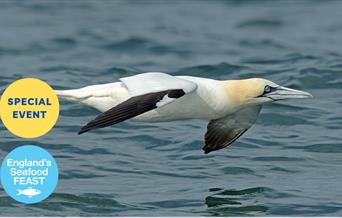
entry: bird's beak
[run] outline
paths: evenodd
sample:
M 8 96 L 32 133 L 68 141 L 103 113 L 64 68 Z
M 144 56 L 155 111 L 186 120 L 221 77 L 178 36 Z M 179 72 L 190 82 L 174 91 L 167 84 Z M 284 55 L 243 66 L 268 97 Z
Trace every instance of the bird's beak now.
M 275 101 L 278 100 L 288 99 L 301 98 L 311 98 L 313 97 L 310 93 L 302 91 L 279 86 L 274 91 L 264 96 L 270 98 Z

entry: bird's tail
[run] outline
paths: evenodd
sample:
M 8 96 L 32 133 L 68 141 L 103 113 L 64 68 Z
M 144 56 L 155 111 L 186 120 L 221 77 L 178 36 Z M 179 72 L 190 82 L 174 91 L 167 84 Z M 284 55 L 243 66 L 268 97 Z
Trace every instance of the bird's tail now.
M 97 97 L 106 96 L 110 95 L 115 85 L 119 86 L 119 83 L 108 83 L 106 84 L 101 84 L 88 86 L 81 88 L 77 89 L 63 90 L 55 90 L 55 92 L 59 98 L 70 101 L 77 102 L 81 102 L 91 97 Z
M 79 102 L 87 98 L 92 94 L 88 92 L 84 92 L 84 88 L 80 88 L 82 89 L 63 90 L 55 90 L 55 92 L 60 99 L 63 99 L 69 101 L 75 102 Z
M 117 83 L 112 83 L 93 85 L 77 89 L 65 90 L 55 90 L 55 92 L 59 98 L 65 100 L 78 103 L 84 104 L 89 106 L 95 108 L 100 111 L 103 112 L 120 103 L 123 101 L 128 99 L 129 94 L 126 88 L 119 82 L 115 82 Z

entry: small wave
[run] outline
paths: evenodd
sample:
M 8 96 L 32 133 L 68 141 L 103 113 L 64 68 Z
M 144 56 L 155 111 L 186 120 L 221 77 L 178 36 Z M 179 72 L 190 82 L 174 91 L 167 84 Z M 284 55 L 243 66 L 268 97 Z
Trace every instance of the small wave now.
M 155 201 L 145 202 L 141 204 L 149 207 L 150 208 L 166 208 L 170 209 L 171 208 L 175 208 L 179 209 L 180 208 L 184 208 L 201 205 L 201 202 L 192 200 L 184 199 L 177 199 L 173 200 Z
M 217 78 L 218 79 L 223 78 L 227 79 L 227 75 L 232 75 L 233 73 L 237 73 L 243 71 L 241 70 L 246 70 L 247 72 L 248 68 L 247 67 L 223 62 L 222 63 L 206 65 L 202 65 L 183 68 L 173 73 L 176 75 L 186 75 L 201 76 L 206 77 Z
M 240 174 L 255 175 L 255 172 L 252 170 L 247 168 L 241 167 L 225 167 L 221 168 L 221 171 L 225 174 L 229 174 L 238 175 Z
M 260 40 L 256 39 L 242 39 L 237 43 L 242 47 L 255 48 L 269 49 L 267 48 L 275 49 L 281 49 L 283 50 L 288 48 L 283 44 L 269 39 L 264 39 Z
M 284 20 L 276 19 L 273 17 L 269 17 L 271 18 L 256 18 L 245 20 L 241 22 L 240 22 L 235 26 L 238 28 L 244 29 L 251 28 L 271 29 L 283 27 L 285 24 Z
M 256 200 L 262 197 L 265 192 L 271 192 L 274 190 L 263 187 L 255 187 L 251 188 L 237 190 L 224 190 L 217 188 L 213 188 L 208 191 L 212 192 L 216 192 L 212 195 L 208 196 L 205 200 L 205 202 L 208 208 L 208 212 L 214 215 L 219 216 L 242 215 L 252 215 L 263 214 L 270 209 L 269 208 Z
M 58 193 L 54 194 L 46 204 L 37 204 L 33 206 L 41 209 L 44 211 L 50 211 L 54 207 L 58 207 L 60 211 L 64 211 L 70 215 L 75 215 L 82 216 L 82 214 L 94 214 L 98 215 L 105 214 L 114 214 L 122 211 L 129 210 L 130 206 L 121 203 L 113 199 L 113 196 L 109 195 L 93 193 L 87 193 L 80 195 L 71 194 L 63 193 Z
M 148 52 L 156 54 L 160 54 L 175 53 L 183 55 L 189 54 L 186 50 L 179 48 L 176 49 L 173 47 L 165 45 L 154 40 L 140 37 L 130 37 L 132 38 L 125 39 L 121 41 L 109 43 L 103 45 L 103 48 L 110 51 L 115 52 L 125 53 L 134 52 L 134 54 L 141 53 L 148 53 Z
M 76 46 L 77 42 L 77 40 L 73 38 L 67 37 L 63 37 L 59 38 L 55 38 L 51 40 L 52 42 L 57 44 L 57 46 L 67 46 L 69 48 L 75 46 Z
M 305 146 L 286 146 L 286 148 L 293 149 L 300 149 L 311 152 L 326 153 L 342 153 L 342 147 L 340 143 L 316 143 L 318 144 L 314 144 Z
M 112 66 L 114 67 L 110 67 L 100 72 L 101 75 L 106 75 L 113 76 L 113 82 L 115 79 L 117 80 L 122 77 L 125 77 L 134 75 L 141 72 L 138 71 L 140 70 L 130 67 L 122 67 Z
M 275 161 L 302 161 L 302 159 L 300 158 L 289 157 L 281 156 L 264 156 L 260 157 L 256 157 L 251 159 L 254 161 L 266 161 L 264 162 Z
M 333 205 L 327 205 L 326 203 L 322 203 L 322 204 L 315 205 L 309 204 L 274 204 L 272 206 L 271 214 L 278 216 L 330 216 L 336 216 L 340 215 L 341 209 L 341 205 L 331 204 Z
M 72 170 L 65 170 L 59 175 L 60 179 L 66 180 L 71 179 L 87 179 L 99 177 L 104 177 L 103 175 L 95 174 L 96 173 L 91 173 L 87 171 L 76 170 L 74 169 Z
M 281 167 L 273 167 L 269 170 L 271 171 L 275 171 L 283 173 L 296 173 L 300 171 L 296 170 L 291 170 Z

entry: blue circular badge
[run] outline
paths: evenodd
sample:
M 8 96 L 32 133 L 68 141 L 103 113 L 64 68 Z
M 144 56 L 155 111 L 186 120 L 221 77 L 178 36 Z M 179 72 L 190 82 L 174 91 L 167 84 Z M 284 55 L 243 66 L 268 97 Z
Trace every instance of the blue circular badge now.
M 53 157 L 45 149 L 31 145 L 26 145 L 19 147 L 10 152 L 2 162 L 1 171 L 1 183 L 7 194 L 17 201 L 28 204 L 37 203 L 47 198 L 54 190 L 58 181 L 58 170 L 57 165 Z

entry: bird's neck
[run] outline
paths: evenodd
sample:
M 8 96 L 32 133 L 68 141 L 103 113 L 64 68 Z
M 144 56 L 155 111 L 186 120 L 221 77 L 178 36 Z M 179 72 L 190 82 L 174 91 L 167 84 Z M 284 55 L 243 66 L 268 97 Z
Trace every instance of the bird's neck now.
M 249 100 L 255 96 L 257 91 L 254 85 L 253 86 L 253 82 L 248 79 L 245 80 L 228 80 L 222 81 L 223 86 L 227 96 L 229 100 L 233 105 L 235 107 L 239 109 L 251 106 L 251 101 Z

